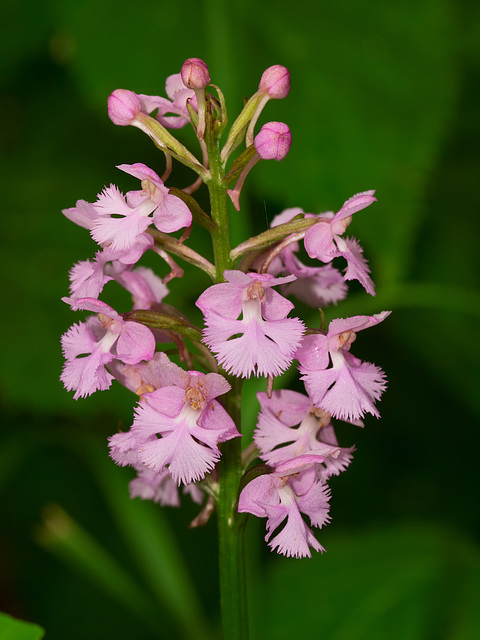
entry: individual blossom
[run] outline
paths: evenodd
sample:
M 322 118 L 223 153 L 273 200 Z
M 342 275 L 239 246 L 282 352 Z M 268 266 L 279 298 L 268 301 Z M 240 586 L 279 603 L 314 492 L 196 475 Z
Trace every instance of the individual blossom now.
M 268 272 L 277 275 L 293 274 L 297 279 L 282 286 L 281 290 L 286 296 L 292 295 L 312 307 L 324 307 L 330 304 L 335 304 L 346 297 L 347 287 L 341 273 L 329 263 L 321 266 L 308 266 L 302 263 L 297 254 L 300 248 L 298 242 L 291 242 L 284 247 L 274 259 L 268 268 Z M 270 226 L 274 227 L 289 222 L 297 215 L 306 215 L 301 208 L 290 208 L 275 216 Z
M 240 435 L 228 413 L 215 398 L 229 391 L 230 386 L 223 376 L 214 373 L 206 374 L 194 371 L 186 372 L 174 364 L 170 371 L 173 383 L 143 394 L 135 413 L 135 419 L 128 436 L 124 436 L 125 455 L 129 454 L 130 460 L 136 451 L 138 461 L 159 473 L 166 467 L 178 486 L 181 483 L 188 484 L 202 478 L 213 469 L 220 456 L 218 444 Z
M 132 165 L 119 165 L 118 168 L 140 179 L 142 190 L 128 192 L 126 198 L 114 184 L 105 188 L 93 205 L 98 215 L 92 224 L 91 233 L 94 240 L 100 244 L 108 244 L 113 251 L 125 252 L 135 245 L 151 245 L 151 237 L 145 233 L 152 222 L 161 232 L 169 233 L 191 225 L 192 215 L 186 204 L 177 197 L 169 194 L 168 190 L 155 172 L 142 163 L 137 163 Z
M 318 259 L 326 263 L 337 257 L 344 257 L 347 262 L 347 268 L 344 276 L 346 280 L 357 279 L 369 294 L 374 295 L 374 285 L 369 275 L 370 271 L 367 262 L 363 256 L 363 250 L 355 239 L 342 237 L 351 220 L 354 213 L 365 208 L 375 201 L 374 190 L 370 190 L 355 195 L 345 202 L 341 209 L 336 214 L 329 212 L 317 216 L 319 222 L 309 228 L 306 232 L 304 242 L 306 251 L 310 257 Z M 310 213 L 306 217 L 312 217 Z
M 304 331 L 304 324 L 297 318 L 287 318 L 288 313 L 292 310 L 293 304 L 271 288 L 293 280 L 294 276 L 275 278 L 269 274 L 245 273 L 235 270 L 227 270 L 223 273 L 227 282 L 210 286 L 198 299 L 196 304 L 202 311 L 205 317 L 206 328 L 203 333 L 204 341 L 216 356 L 219 364 L 228 372 L 240 377 L 249 377 L 253 373 L 258 376 L 277 376 L 291 364 L 296 349 L 299 344 Z
M 86 322 L 73 325 L 61 338 L 63 353 L 66 359 L 61 378 L 67 390 L 75 390 L 74 399 L 87 396 L 98 390 L 104 390 L 110 387 L 113 377 L 104 367 L 116 358 L 127 364 L 133 364 L 152 358 L 155 350 L 155 339 L 150 329 L 136 322 L 127 321 L 107 304 L 92 298 L 83 298 L 75 301 L 72 305 L 76 309 L 89 310 L 99 315 L 89 317 Z
M 325 551 L 303 519 L 302 513 L 308 516 L 313 526 L 320 527 L 329 522 L 329 504 L 330 490 L 324 482 L 318 479 L 315 467 L 324 461 L 321 455 L 303 455 L 290 460 L 285 461 L 276 466 L 273 472 L 257 476 L 244 487 L 239 496 L 238 511 L 252 513 L 256 517 L 267 517 L 267 534 L 265 538 L 271 548 L 288 557 L 311 557 L 310 547 L 317 551 Z M 278 529 L 286 519 L 283 527 L 279 532 Z
M 76 283 L 81 281 L 87 283 L 87 288 L 91 283 L 93 287 L 100 285 L 99 293 L 109 278 L 102 280 L 108 268 L 107 263 L 119 262 L 125 265 L 134 265 L 154 243 L 153 237 L 145 232 L 136 235 L 126 248 L 117 245 L 113 249 L 109 240 L 99 243 L 103 248 L 103 252 L 97 252 L 94 260 L 80 262 L 71 273 L 71 280 L 75 293 L 74 297 L 97 297 L 92 293 L 82 295 L 76 291 L 78 287 Z M 79 199 L 74 207 L 63 210 L 62 213 L 69 219 L 92 233 L 92 229 L 97 226 L 100 215 L 94 204 Z M 114 271 L 124 268 L 120 265 L 112 268 Z M 92 283 L 87 282 L 91 279 Z
M 270 399 L 265 391 L 257 393 L 261 408 L 256 429 L 254 433 L 254 440 L 260 452 L 260 458 L 270 465 L 276 465 L 287 460 L 306 454 L 320 455 L 324 458 L 321 470 L 322 476 L 325 480 L 332 475 L 337 475 L 349 465 L 354 448 L 340 448 L 336 440 L 329 414 L 313 405 L 311 399 L 300 393 L 290 390 L 279 390 L 273 392 Z
M 309 395 L 317 406 L 328 412 L 334 417 L 348 421 L 360 419 L 367 412 L 379 417 L 375 404 L 386 387 L 385 374 L 380 368 L 369 362 L 363 362 L 354 356 L 349 351 L 357 332 L 377 324 L 385 319 L 391 312 L 385 311 L 371 316 L 357 316 L 350 318 L 334 320 L 330 322 L 327 335 L 315 334 L 305 336 L 295 355 L 300 364 L 299 369 Z

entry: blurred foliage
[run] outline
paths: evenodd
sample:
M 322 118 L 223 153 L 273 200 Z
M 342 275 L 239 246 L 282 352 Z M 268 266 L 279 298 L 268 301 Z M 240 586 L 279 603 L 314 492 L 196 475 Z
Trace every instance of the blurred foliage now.
M 398 638 L 472 639 L 480 636 L 478 536 L 480 532 L 478 472 L 462 450 L 478 448 L 480 404 L 476 326 L 480 312 L 478 249 L 480 239 L 476 183 L 480 174 L 479 86 L 480 5 L 464 0 L 417 0 L 320 2 L 273 0 L 227 5 L 226 0 L 176 3 L 140 0 L 133 6 L 118 1 L 4 0 L 0 12 L 5 34 L 0 43 L 2 175 L 4 179 L 1 246 L 2 300 L 0 399 L 4 428 L 0 436 L 0 494 L 2 501 L 2 528 L 0 532 L 0 610 L 43 625 L 50 640 L 138 637 L 139 623 L 143 639 L 191 637 L 193 627 L 204 637 L 217 625 L 216 541 L 214 521 L 201 531 L 186 529 L 197 510 L 187 501 L 178 512 L 127 499 L 128 470 L 116 468 L 107 457 L 106 437 L 131 421 L 132 397 L 118 386 L 75 403 L 58 380 L 62 364 L 58 337 L 78 318 L 60 299 L 68 290 L 68 269 L 78 260 L 94 256 L 95 247 L 87 232 L 72 225 L 60 212 L 80 199 L 91 200 L 110 181 L 127 191 L 132 181 L 114 166 L 141 161 L 163 173 L 163 158 L 138 130 L 114 127 L 106 116 L 106 96 L 117 87 L 163 95 L 165 76 L 178 71 L 183 60 L 194 55 L 206 59 L 214 82 L 224 89 L 232 121 L 269 64 L 286 64 L 293 77 L 289 98 L 267 104 L 263 120 L 284 120 L 292 129 L 294 145 L 283 163 L 262 163 L 255 169 L 239 215 L 232 210 L 232 227 L 237 241 L 265 229 L 275 214 L 294 205 L 315 213 L 335 209 L 356 192 L 375 187 L 379 202 L 353 218 L 352 233 L 364 245 L 378 293 L 371 299 L 353 284 L 348 301 L 327 312 L 329 317 L 394 310 L 387 322 L 357 339 L 355 354 L 383 366 L 390 386 L 381 404 L 382 421 L 367 419 L 365 431 L 342 425 L 340 444 L 357 446 L 354 464 L 345 475 L 332 479 L 332 524 L 318 536 L 328 553 L 308 561 L 289 561 L 271 554 L 263 541 L 263 522 L 250 522 L 248 535 L 253 637 Z M 172 281 L 167 301 L 184 311 L 191 306 L 204 282 L 188 267 L 183 281 Z M 45 537 L 45 506 L 59 504 L 68 516 L 67 538 Z M 254 429 L 256 380 L 246 384 L 245 431 Z M 176 166 L 175 187 L 189 184 L 192 176 Z M 190 242 L 202 248 L 207 236 L 194 230 Z M 129 301 L 107 287 L 106 294 L 121 305 Z M 181 621 L 183 607 L 191 612 L 190 622 Z M 192 143 L 194 137 L 184 130 L 181 141 Z
M 292 637 L 324 637 L 330 640 L 384 640 L 422 640 L 426 638 L 449 638 L 463 640 L 473 638 L 480 626 L 480 613 L 477 605 L 480 585 L 480 555 L 475 545 L 458 531 L 439 526 L 412 523 L 392 526 L 378 526 L 373 530 L 323 535 L 329 551 L 325 556 L 316 556 L 306 566 L 281 559 L 270 572 L 264 586 L 268 599 L 262 600 L 263 593 L 254 590 L 252 600 L 253 638 L 266 637 L 287 640 Z
M 6 640 L 41 640 L 44 635 L 44 631 L 37 625 L 23 622 L 15 619 L 10 616 L 0 613 L 0 636 Z

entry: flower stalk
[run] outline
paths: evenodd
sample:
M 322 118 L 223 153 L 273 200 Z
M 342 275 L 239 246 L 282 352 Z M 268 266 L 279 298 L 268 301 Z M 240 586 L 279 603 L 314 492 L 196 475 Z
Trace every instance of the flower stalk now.
M 236 438 L 224 443 L 222 447 L 222 457 L 218 467 L 219 479 L 219 493 L 217 503 L 217 519 L 219 554 L 220 605 L 224 640 L 246 640 L 248 636 L 248 624 L 245 577 L 244 543 L 243 539 L 246 518 L 237 512 L 239 486 L 242 475 L 242 455 L 241 438 Z M 232 267 L 227 204 L 227 188 L 224 183 L 225 171 L 225 164 L 221 159 L 218 141 L 218 130 L 211 121 L 211 127 L 205 138 L 211 174 L 211 179 L 207 182 L 210 198 L 211 218 L 216 224 L 216 228 L 211 230 L 216 270 L 216 283 L 224 282 L 224 272 Z M 241 378 L 230 376 L 229 380 L 232 385 L 232 390 L 226 397 L 226 408 L 239 430 L 241 423 L 241 396 L 242 382 Z
M 217 517 L 219 557 L 220 599 L 223 640 L 246 640 L 248 636 L 248 624 L 244 548 L 244 533 L 247 517 L 237 512 L 239 486 L 243 473 L 241 439 L 233 439 L 223 444 L 222 457 L 219 470 L 220 478 L 220 488 L 217 505 Z M 237 378 L 227 401 L 227 408 L 237 424 L 240 424 L 241 381 Z

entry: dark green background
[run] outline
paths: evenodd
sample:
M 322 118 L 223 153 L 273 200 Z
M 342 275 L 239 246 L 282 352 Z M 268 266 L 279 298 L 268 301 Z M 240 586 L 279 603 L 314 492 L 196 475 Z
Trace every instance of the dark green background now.
M 310 212 L 336 210 L 352 194 L 375 187 L 379 202 L 355 216 L 350 231 L 364 246 L 378 290 L 372 299 L 353 284 L 348 301 L 329 313 L 328 318 L 393 309 L 385 323 L 359 336 L 353 353 L 385 368 L 390 385 L 380 405 L 382 420 L 367 417 L 365 430 L 339 425 L 340 444 L 358 446 L 349 472 L 332 480 L 332 523 L 317 536 L 328 552 L 311 560 L 289 560 L 271 554 L 263 541 L 264 521 L 251 522 L 247 537 L 252 638 L 398 639 L 472 639 L 480 636 L 480 557 L 476 544 L 480 531 L 478 462 L 480 401 L 478 320 L 480 316 L 478 186 L 479 162 L 479 4 L 467 1 L 421 0 L 318 2 L 195 2 L 64 0 L 3 0 L 1 11 L 2 250 L 0 496 L 0 609 L 46 627 L 48 640 L 192 637 L 198 627 L 194 588 L 212 629 L 218 624 L 215 521 L 200 531 L 186 529 L 196 512 L 186 499 L 182 510 L 165 510 L 127 498 L 128 470 L 119 469 L 107 458 L 106 437 L 131 421 L 132 397 L 119 387 L 75 403 L 58 380 L 62 362 L 58 338 L 78 317 L 60 299 L 68 289 L 68 271 L 74 262 L 93 256 L 95 248 L 87 232 L 67 221 L 60 212 L 81 198 L 91 201 L 111 181 L 125 191 L 133 185 L 114 165 L 141 161 L 163 173 L 163 158 L 137 129 L 114 127 L 106 115 L 106 97 L 117 87 L 163 96 L 165 76 L 179 71 L 183 59 L 194 56 L 207 60 L 213 82 L 223 88 L 233 120 L 245 97 L 255 92 L 263 69 L 277 62 L 290 68 L 293 88 L 287 99 L 268 103 L 262 118 L 288 122 L 293 134 L 292 151 L 282 163 L 264 162 L 251 175 L 239 215 L 231 211 L 237 241 L 265 229 L 272 217 L 286 207 L 299 206 Z M 184 280 L 171 282 L 168 301 L 185 311 L 200 293 L 198 281 L 189 269 Z M 62 537 L 47 534 L 43 520 L 56 522 L 51 505 L 60 505 L 77 524 L 63 522 Z M 256 409 L 253 383 L 246 386 L 245 430 L 252 430 Z M 177 167 L 170 185 L 185 186 L 192 177 Z M 180 139 L 194 145 L 193 135 L 185 129 Z M 206 239 L 195 231 L 191 240 L 198 247 Z

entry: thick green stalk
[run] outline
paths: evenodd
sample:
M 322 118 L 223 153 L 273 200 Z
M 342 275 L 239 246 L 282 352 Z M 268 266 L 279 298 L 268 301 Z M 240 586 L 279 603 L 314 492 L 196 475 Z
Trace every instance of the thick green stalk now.
M 211 211 L 211 216 L 218 228 L 211 231 L 214 254 L 214 259 L 216 270 L 216 282 L 224 282 L 223 271 L 232 267 L 232 262 L 230 256 L 230 247 L 229 224 L 227 210 L 227 186 L 222 183 L 224 175 L 224 167 L 220 157 L 220 152 L 216 144 L 208 144 L 207 140 L 207 146 L 210 164 L 211 178 L 207 183 L 209 191 Z
M 222 447 L 222 458 L 220 468 L 220 490 L 217 505 L 219 552 L 220 597 L 223 635 L 223 640 L 246 640 L 248 636 L 248 618 L 247 613 L 243 537 L 246 518 L 243 514 L 237 514 L 236 508 L 238 489 L 241 476 L 241 468 L 239 462 L 241 458 L 241 445 L 240 438 L 235 438 L 225 443 Z
M 223 640 L 246 640 L 248 636 L 248 624 L 246 598 L 243 535 L 245 516 L 237 513 L 236 508 L 239 484 L 242 474 L 241 447 L 241 438 L 235 438 L 223 443 L 219 470 L 219 493 L 217 505 L 219 550 L 220 599 L 223 635 Z M 211 178 L 207 183 L 210 195 L 211 215 L 218 228 L 211 231 L 213 245 L 217 284 L 224 281 L 223 272 L 233 266 L 230 255 L 230 241 L 227 211 L 227 186 L 221 183 L 224 176 L 224 169 L 217 144 L 206 134 L 206 142 L 209 158 Z M 232 388 L 226 401 L 226 408 L 240 431 L 241 421 L 241 379 L 229 377 Z

